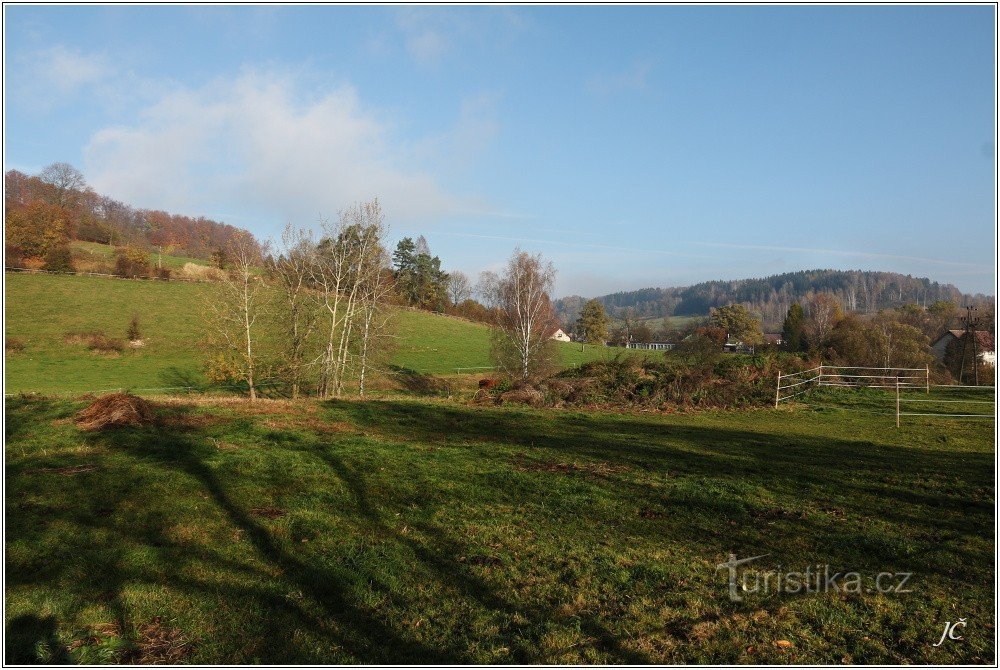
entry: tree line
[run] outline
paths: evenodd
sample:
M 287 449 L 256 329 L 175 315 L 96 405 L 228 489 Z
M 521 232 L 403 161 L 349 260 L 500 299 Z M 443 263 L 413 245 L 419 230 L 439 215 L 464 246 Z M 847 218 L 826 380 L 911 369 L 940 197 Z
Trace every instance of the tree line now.
M 744 304 L 758 315 L 765 330 L 772 331 L 779 328 L 789 307 L 814 295 L 826 293 L 835 296 L 847 310 L 869 315 L 909 303 L 927 306 L 937 301 L 949 301 L 959 304 L 969 300 L 981 301 L 985 296 L 968 296 L 952 285 L 891 272 L 830 270 L 826 269 L 785 273 L 759 279 L 704 282 L 687 287 L 665 288 L 650 288 L 611 294 L 597 298 L 614 318 L 630 308 L 638 318 L 674 316 L 708 315 L 711 309 L 735 303 Z M 574 322 L 586 300 L 577 296 L 570 296 L 556 302 L 557 315 L 566 322 Z
M 68 245 L 72 239 L 140 249 L 159 248 L 165 253 L 207 259 L 245 232 L 239 228 L 203 217 L 192 217 L 155 210 L 138 208 L 95 192 L 86 182 L 79 170 L 66 163 L 53 163 L 34 176 L 10 169 L 5 174 L 5 265 L 18 268 L 27 261 L 45 269 L 72 270 L 72 258 Z

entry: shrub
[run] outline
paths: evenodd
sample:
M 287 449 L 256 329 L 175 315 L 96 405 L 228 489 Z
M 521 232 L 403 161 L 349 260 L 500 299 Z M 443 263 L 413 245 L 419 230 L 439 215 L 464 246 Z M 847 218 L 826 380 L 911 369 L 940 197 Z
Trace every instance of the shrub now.
M 125 343 L 122 339 L 109 337 L 102 333 L 98 333 L 90 337 L 86 347 L 92 351 L 100 353 L 121 353 L 125 348 Z
M 53 245 L 45 255 L 45 269 L 50 271 L 59 272 L 75 272 L 71 251 L 68 244 Z
M 162 267 L 156 270 L 156 275 L 158 279 L 165 280 L 170 280 L 172 274 L 170 269 Z
M 124 278 L 135 278 L 146 277 L 150 275 L 150 262 L 149 253 L 145 250 L 134 246 L 116 247 L 115 254 L 115 274 Z
M 131 320 L 126 333 L 126 339 L 131 342 L 138 341 L 142 339 L 140 328 L 139 320 L 137 315 L 134 315 Z

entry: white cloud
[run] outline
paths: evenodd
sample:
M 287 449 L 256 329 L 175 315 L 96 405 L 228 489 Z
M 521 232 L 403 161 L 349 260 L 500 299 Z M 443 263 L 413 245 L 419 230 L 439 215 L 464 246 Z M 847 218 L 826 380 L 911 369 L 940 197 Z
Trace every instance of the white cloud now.
M 222 211 L 253 211 L 257 220 L 271 220 L 275 228 L 287 220 L 310 224 L 320 216 L 331 217 L 349 203 L 378 196 L 392 218 L 401 221 L 423 221 L 486 208 L 478 199 L 451 194 L 442 187 L 435 176 L 414 164 L 406 144 L 395 139 L 390 125 L 360 101 L 356 91 L 348 85 L 331 88 L 316 96 L 304 96 L 301 78 L 278 72 L 248 72 L 232 80 L 218 80 L 203 88 L 174 90 L 144 110 L 133 125 L 105 128 L 94 135 L 85 151 L 86 175 L 96 189 L 135 204 L 206 215 Z
M 648 76 L 651 70 L 652 64 L 647 61 L 638 61 L 625 70 L 614 72 L 600 72 L 594 75 L 586 82 L 585 86 L 588 92 L 600 95 L 607 95 L 630 91 L 640 91 L 646 89 Z
M 37 107 L 48 108 L 62 104 L 85 89 L 99 85 L 115 74 L 115 69 L 107 57 L 100 54 L 88 54 L 59 45 L 34 52 L 20 60 L 15 71 L 11 73 L 19 80 L 19 89 L 23 97 L 31 104 Z

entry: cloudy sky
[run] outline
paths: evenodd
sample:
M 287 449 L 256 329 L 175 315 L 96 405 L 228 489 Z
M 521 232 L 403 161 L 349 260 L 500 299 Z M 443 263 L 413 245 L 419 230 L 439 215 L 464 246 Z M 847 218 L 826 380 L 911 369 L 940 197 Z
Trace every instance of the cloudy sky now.
M 670 286 L 820 267 L 892 270 L 954 283 L 966 291 L 994 292 L 995 206 L 994 7 L 638 7 L 634 8 L 6 7 L 5 166 L 33 173 L 55 160 L 76 164 L 96 190 L 136 205 L 216 218 L 271 237 L 288 221 L 310 226 L 360 199 L 381 198 L 395 238 L 423 233 L 446 267 L 473 273 L 498 266 L 516 245 L 552 258 L 559 271 L 558 294 L 596 294 L 647 286 Z

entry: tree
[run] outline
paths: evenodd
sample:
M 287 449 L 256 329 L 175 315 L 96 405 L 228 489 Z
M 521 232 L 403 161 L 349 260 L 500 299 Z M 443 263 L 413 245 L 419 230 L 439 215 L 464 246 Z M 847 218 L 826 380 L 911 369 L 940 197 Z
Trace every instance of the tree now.
M 587 344 L 605 344 L 608 338 L 608 329 L 609 319 L 606 314 L 602 303 L 595 299 L 591 299 L 584 306 L 577 323 L 577 331 Z
M 227 252 L 231 267 L 219 284 L 219 291 L 209 305 L 213 319 L 211 344 L 216 355 L 211 363 L 210 376 L 217 378 L 231 378 L 247 383 L 250 402 L 256 400 L 263 357 L 262 347 L 266 332 L 264 319 L 268 301 L 263 273 L 263 255 L 261 246 L 247 233 L 232 242 Z
M 385 233 L 383 212 L 377 200 L 350 207 L 342 213 L 337 222 L 324 224 L 325 237 L 319 243 L 312 268 L 312 280 L 325 316 L 324 332 L 326 344 L 320 359 L 321 376 L 318 389 L 321 396 L 340 395 L 344 387 L 352 357 L 360 355 L 360 364 L 363 371 L 372 348 L 373 322 L 377 311 L 381 311 L 388 292 L 383 283 L 387 257 L 383 242 Z
M 797 303 L 793 303 L 789 308 L 782 327 L 782 346 L 786 351 L 795 352 L 803 351 L 803 333 L 805 317 L 803 307 Z
M 843 318 L 839 301 L 832 294 L 826 293 L 814 294 L 807 302 L 806 309 L 808 315 L 804 327 L 804 331 L 809 348 L 815 351 L 821 350 L 826 344 L 827 338 L 836 324 Z
M 292 399 L 298 398 L 310 364 L 308 354 L 319 319 L 320 314 L 317 303 L 311 294 L 309 284 L 315 248 L 311 233 L 287 224 L 281 236 L 282 247 L 278 257 L 270 262 L 268 269 L 278 288 L 279 304 L 275 312 L 277 325 L 283 332 L 281 348 L 282 369 L 291 388 Z
M 453 305 L 457 306 L 472 297 L 472 287 L 468 276 L 459 271 L 454 271 L 449 274 L 448 287 L 449 296 Z
M 393 255 L 394 276 L 399 294 L 408 304 L 425 309 L 440 311 L 444 306 L 447 299 L 448 285 L 448 274 L 442 271 L 440 258 L 431 255 L 426 241 L 422 236 L 415 243 L 409 236 L 400 240 Z
M 499 369 L 509 377 L 525 381 L 545 373 L 551 367 L 554 353 L 550 336 L 556 326 L 549 295 L 555 279 L 555 270 L 551 263 L 543 260 L 542 255 L 531 255 L 516 248 L 500 276 L 486 277 L 483 289 L 488 297 L 488 305 L 496 311 L 491 344 L 491 354 Z
M 729 337 L 750 345 L 758 344 L 764 341 L 760 321 L 752 316 L 747 308 L 741 304 L 731 304 L 726 306 L 713 309 L 710 316 L 710 324 L 724 331 Z
M 70 209 L 74 208 L 78 202 L 82 192 L 88 188 L 82 173 L 71 165 L 64 162 L 57 162 L 46 167 L 39 174 L 39 178 L 44 182 L 52 186 L 51 204 Z
M 51 247 L 45 255 L 45 269 L 50 271 L 61 272 L 74 272 L 75 270 L 72 259 L 72 254 L 68 244 L 59 244 Z
M 66 244 L 70 239 L 72 230 L 69 213 L 62 207 L 39 200 L 35 200 L 22 207 L 7 209 L 5 217 L 6 244 L 19 248 L 25 257 L 44 257 L 52 247 Z
M 124 246 L 115 249 L 115 274 L 123 278 L 137 278 L 150 276 L 150 257 L 148 251 L 136 246 Z

